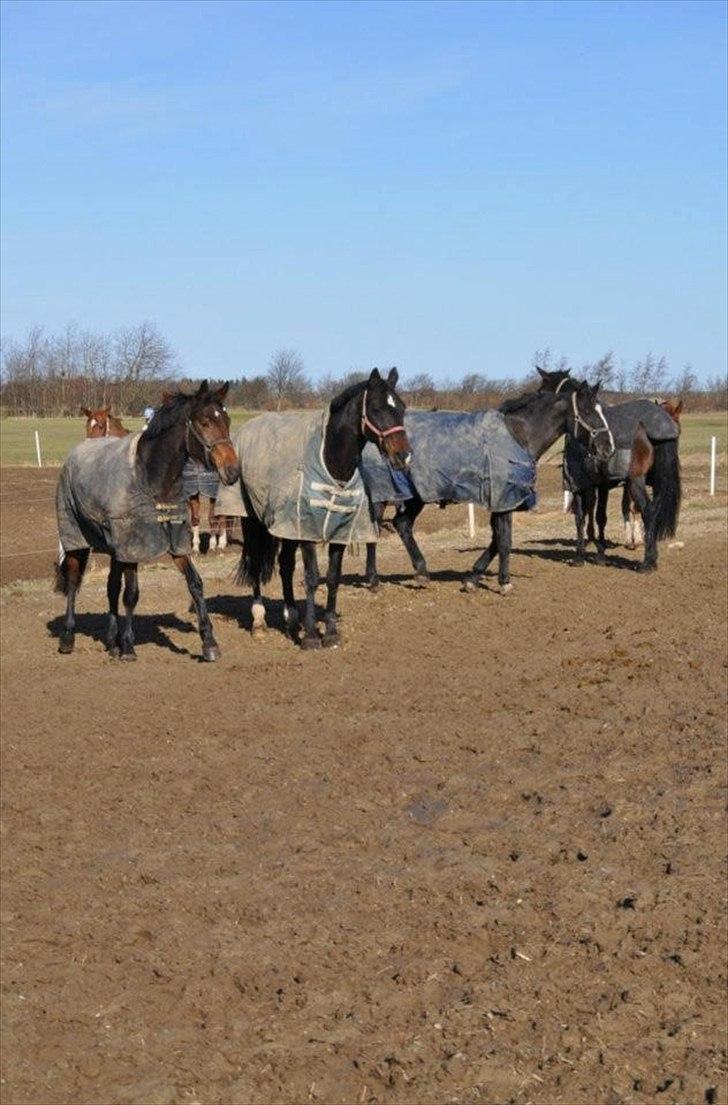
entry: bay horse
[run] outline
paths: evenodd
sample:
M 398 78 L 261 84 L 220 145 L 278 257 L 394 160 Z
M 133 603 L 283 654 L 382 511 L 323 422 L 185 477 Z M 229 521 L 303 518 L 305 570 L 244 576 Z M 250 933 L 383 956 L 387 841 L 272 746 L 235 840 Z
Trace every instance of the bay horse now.
M 570 432 L 585 442 L 587 448 L 603 458 L 609 457 L 615 448 L 598 399 L 599 383 L 592 387 L 585 383 L 572 394 L 548 394 L 544 392 L 531 392 L 506 401 L 498 408 L 510 439 L 528 454 L 533 482 L 536 462 L 561 435 Z M 535 499 L 531 485 L 530 504 L 522 494 L 520 502 L 508 509 L 492 510 L 490 518 L 492 538 L 488 547 L 463 577 L 462 590 L 472 592 L 478 588 L 491 561 L 498 555 L 498 581 L 501 594 L 511 593 L 510 556 L 512 540 L 512 515 L 515 509 L 527 509 Z M 461 497 L 443 500 L 419 488 L 414 478 L 409 497 L 397 505 L 393 525 L 408 552 L 418 581 L 425 584 L 430 580 L 425 558 L 414 537 L 413 527 L 426 502 L 438 502 L 444 507 L 455 501 L 473 501 Z M 416 464 L 420 455 L 419 451 L 429 432 L 433 433 L 440 423 L 452 417 L 452 411 L 416 412 L 417 430 L 408 430 Z M 367 543 L 366 577 L 370 589 L 375 590 L 379 587 L 375 543 Z M 456 489 L 462 474 L 448 456 L 433 457 L 433 462 Z M 474 455 L 472 446 L 468 447 L 467 464 L 480 470 L 486 461 L 484 448 L 480 448 L 480 455 Z M 377 520 L 382 519 L 388 500 L 374 498 L 373 503 Z
M 142 434 L 84 442 L 72 450 L 60 474 L 57 492 L 57 507 L 61 552 L 56 568 L 56 590 L 67 596 L 66 614 L 58 652 L 72 653 L 75 642 L 75 602 L 91 550 L 111 554 L 107 586 L 109 608 L 106 647 L 111 656 L 134 661 L 133 615 L 139 596 L 137 565 L 168 552 L 186 581 L 197 615 L 204 660 L 213 661 L 220 657 L 204 599 L 202 581 L 189 556 L 190 530 L 181 494 L 183 466 L 188 455 L 217 470 L 223 483 L 230 484 L 239 479 L 239 468 L 229 433 L 229 420 L 222 404 L 228 384 L 212 392 L 204 380 L 193 395 L 179 392 L 166 399 Z M 123 627 L 119 627 L 118 608 L 123 576 L 125 616 Z
M 93 410 L 82 406 L 81 413 L 86 419 L 85 438 L 122 437 L 129 435 L 131 431 L 124 427 L 121 420 L 111 414 L 111 407 L 106 407 Z
M 218 479 L 216 473 L 209 471 L 190 458 L 185 465 L 183 472 L 183 492 L 188 503 L 192 533 L 192 552 L 197 553 L 205 550 L 204 543 L 201 550 L 200 524 L 201 520 L 201 494 L 208 498 L 208 513 L 209 543 L 206 549 L 224 551 L 228 542 L 228 533 L 232 520 L 225 516 L 216 514 L 216 502 L 218 495 Z
M 605 415 L 617 441 L 618 449 L 613 461 L 601 464 L 586 456 L 580 443 L 568 438 L 564 453 L 564 478 L 571 492 L 577 532 L 575 563 L 578 567 L 584 563 L 586 542 L 595 541 L 598 564 L 605 564 L 607 507 L 610 489 L 623 484 L 622 510 L 628 547 L 634 549 L 637 525 L 633 507 L 640 515 L 644 532 L 644 557 L 637 570 L 643 572 L 656 570 L 658 560 L 657 541 L 675 535 L 681 500 L 681 479 L 678 449 L 679 425 L 682 403 L 665 402 L 658 404 L 646 398 L 605 407 Z M 567 369 L 551 372 L 538 368 L 542 391 L 569 395 L 580 386 Z M 583 530 L 588 519 L 586 541 Z
M 405 405 L 395 389 L 398 378 L 397 370 L 392 368 L 385 380 L 375 368 L 367 379 L 350 386 L 332 400 L 322 425 L 320 414 L 312 420 L 310 411 L 299 415 L 266 414 L 247 423 L 238 431 L 236 445 L 241 465 L 241 482 L 246 500 L 247 517 L 243 517 L 243 547 L 236 581 L 253 586 L 253 637 L 259 639 L 265 628 L 265 612 L 260 587 L 270 580 L 277 555 L 283 592 L 284 616 L 288 634 L 297 644 L 300 624 L 293 586 L 296 551 L 300 545 L 304 566 L 306 597 L 301 648 L 337 647 L 340 642 L 336 606 L 345 546 L 355 538 L 357 518 L 368 536 L 377 533 L 358 466 L 365 443 L 372 442 L 396 470 L 405 470 L 410 461 L 410 446 L 403 423 Z M 295 460 L 287 462 L 298 498 L 289 511 L 304 538 L 278 537 L 269 531 L 272 524 L 282 535 L 286 529 L 273 520 L 274 511 L 265 503 L 269 492 L 258 492 L 254 475 L 255 453 L 245 446 L 252 434 L 269 433 L 272 442 L 278 440 L 278 427 L 289 425 L 298 434 L 296 427 L 313 424 L 318 422 L 320 438 L 314 440 L 318 470 L 310 481 L 299 457 L 311 456 L 308 445 L 294 451 Z M 329 543 L 325 631 L 321 638 L 316 630 L 315 593 L 320 581 L 316 550 L 317 543 Z M 300 519 L 302 510 L 306 511 L 303 526 Z

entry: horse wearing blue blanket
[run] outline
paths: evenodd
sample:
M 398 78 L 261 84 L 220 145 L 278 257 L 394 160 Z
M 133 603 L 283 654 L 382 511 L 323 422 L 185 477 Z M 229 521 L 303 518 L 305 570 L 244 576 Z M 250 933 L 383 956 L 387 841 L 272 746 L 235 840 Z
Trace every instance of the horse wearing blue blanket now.
M 413 452 L 411 468 L 405 475 L 392 472 L 376 451 L 366 448 L 362 456 L 361 471 L 379 522 L 388 503 L 395 503 L 394 526 L 409 553 L 418 581 L 426 583 L 429 577 L 426 561 L 413 535 L 413 524 L 426 503 L 476 503 L 491 511 L 492 540 L 488 549 L 481 555 L 463 581 L 463 590 L 475 590 L 496 553 L 499 559 L 498 579 L 502 594 L 511 591 L 509 563 L 513 512 L 535 506 L 536 460 L 567 430 L 582 440 L 591 451 L 606 459 L 613 451 L 613 442 L 597 399 L 599 386 L 582 385 L 572 396 L 533 392 L 505 402 L 498 410 L 469 412 L 407 412 L 404 423 Z M 376 562 L 376 544 L 368 542 L 366 573 L 370 588 L 375 590 L 379 584 Z

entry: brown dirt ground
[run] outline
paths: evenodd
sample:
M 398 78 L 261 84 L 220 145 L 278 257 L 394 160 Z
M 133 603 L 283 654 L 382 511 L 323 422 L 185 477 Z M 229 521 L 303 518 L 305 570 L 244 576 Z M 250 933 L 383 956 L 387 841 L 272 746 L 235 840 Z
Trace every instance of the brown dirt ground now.
M 517 519 L 512 596 L 460 594 L 455 574 L 473 561 L 462 509 L 427 513 L 423 542 L 438 579 L 425 591 L 411 588 L 404 552 L 393 537 L 382 542 L 381 563 L 390 580 L 376 597 L 351 584 L 341 589 L 342 649 L 303 655 L 280 632 L 279 588 L 271 590 L 271 631 L 260 645 L 249 638 L 249 603 L 228 580 L 234 555 L 201 559 L 222 660 L 203 666 L 182 583 L 172 569 L 143 569 L 136 665 L 113 662 L 103 654 L 104 558 L 83 587 L 77 653 L 66 658 L 55 651 L 62 601 L 30 577 L 47 574 L 56 538 L 48 508 L 53 474 L 3 472 L 4 554 L 26 539 L 6 531 L 13 494 L 47 499 L 32 518 L 39 555 L 11 571 L 0 600 L 3 639 L 4 1103 L 151 1105 L 299 1103 L 682 1103 L 725 1102 L 725 501 L 687 500 L 679 548 L 662 547 L 660 572 L 644 579 L 629 569 L 637 555 L 615 547 L 610 569 L 569 565 L 571 522 L 558 512 L 558 472 L 545 471 L 543 510 Z M 704 478 L 686 470 L 688 490 Z

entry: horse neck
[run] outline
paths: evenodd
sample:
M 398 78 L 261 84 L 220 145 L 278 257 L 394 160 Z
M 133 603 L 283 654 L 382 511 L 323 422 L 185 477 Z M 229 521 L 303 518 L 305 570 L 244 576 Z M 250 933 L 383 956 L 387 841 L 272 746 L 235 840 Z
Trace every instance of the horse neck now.
M 150 439 L 140 438 L 137 455 L 145 476 L 154 496 L 158 501 L 173 500 L 181 494 L 182 472 L 187 457 L 186 438 L 186 418 L 182 418 L 158 436 Z
M 570 397 L 563 394 L 563 389 L 561 394 L 546 392 L 539 393 L 542 398 L 540 404 L 535 404 L 532 408 L 505 414 L 504 417 L 511 435 L 537 460 L 549 449 L 560 436 L 566 432 Z
M 323 450 L 324 461 L 327 469 L 334 478 L 340 482 L 348 482 L 354 475 L 366 440 L 361 431 L 361 413 L 363 398 L 363 392 L 352 397 L 340 410 L 330 414 L 326 427 Z

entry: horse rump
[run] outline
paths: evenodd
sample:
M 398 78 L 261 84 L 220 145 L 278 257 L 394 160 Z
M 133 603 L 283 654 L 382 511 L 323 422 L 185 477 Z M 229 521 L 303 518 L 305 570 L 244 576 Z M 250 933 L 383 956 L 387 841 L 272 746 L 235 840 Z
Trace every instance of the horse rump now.
M 242 518 L 243 549 L 235 575 L 235 582 L 239 585 L 267 584 L 272 576 L 280 540 L 272 536 L 266 527 L 255 517 L 246 516 Z
M 674 536 L 676 532 L 681 502 L 681 475 L 677 439 L 660 441 L 654 444 L 654 459 L 649 478 L 653 491 L 653 504 L 655 523 L 655 539 L 659 540 Z

